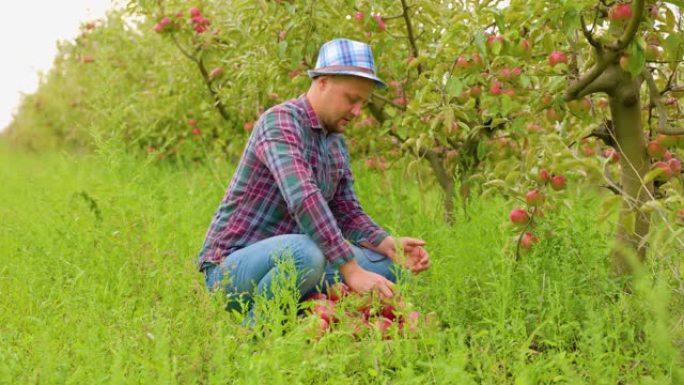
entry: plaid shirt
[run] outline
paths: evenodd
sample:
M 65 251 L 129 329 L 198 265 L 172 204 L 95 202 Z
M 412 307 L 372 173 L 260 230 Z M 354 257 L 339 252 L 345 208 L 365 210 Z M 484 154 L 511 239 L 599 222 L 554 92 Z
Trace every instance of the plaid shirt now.
M 227 191 L 211 223 L 199 256 L 200 270 L 204 262 L 218 263 L 230 253 L 264 239 L 283 234 L 307 234 L 313 239 L 333 266 L 338 267 L 354 257 L 348 241 L 357 244 L 367 241 L 376 247 L 388 234 L 363 211 L 354 192 L 347 147 L 343 135 L 325 132 L 306 97 L 302 96 L 271 108 L 259 119 L 250 137 Z

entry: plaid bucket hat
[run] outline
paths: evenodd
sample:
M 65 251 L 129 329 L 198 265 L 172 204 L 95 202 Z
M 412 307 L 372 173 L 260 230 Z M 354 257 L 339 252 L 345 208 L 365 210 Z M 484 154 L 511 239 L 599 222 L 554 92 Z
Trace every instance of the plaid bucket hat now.
M 364 43 L 347 39 L 334 39 L 324 44 L 320 49 L 315 69 L 307 71 L 309 76 L 312 79 L 318 76 L 325 75 L 349 75 L 363 77 L 375 81 L 376 86 L 383 88 L 387 86 L 382 80 L 377 77 L 374 61 L 371 49 L 369 45 Z

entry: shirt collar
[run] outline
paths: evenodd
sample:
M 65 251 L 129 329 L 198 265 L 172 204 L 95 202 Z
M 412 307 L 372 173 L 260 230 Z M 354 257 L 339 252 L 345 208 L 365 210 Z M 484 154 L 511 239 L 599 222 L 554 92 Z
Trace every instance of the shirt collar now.
M 297 103 L 304 109 L 309 120 L 310 125 L 312 129 L 323 130 L 323 127 L 313 108 L 308 100 L 306 94 L 302 94 L 297 100 Z

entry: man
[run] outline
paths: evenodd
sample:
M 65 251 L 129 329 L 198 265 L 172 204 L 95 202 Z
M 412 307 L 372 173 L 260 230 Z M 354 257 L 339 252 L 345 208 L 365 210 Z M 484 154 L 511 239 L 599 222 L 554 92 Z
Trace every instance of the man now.
M 209 289 L 221 288 L 229 294 L 241 295 L 250 306 L 254 294 L 271 295 L 271 283 L 279 268 L 278 259 L 292 258 L 297 272 L 297 285 L 302 296 L 340 278 L 355 292 L 377 291 L 382 297 L 391 297 L 396 279 L 391 265 L 396 263 L 416 273 L 428 268 L 431 264 L 422 240 L 401 237 L 397 243 L 403 247 L 406 259 L 398 262 L 394 240 L 363 211 L 354 192 L 347 148 L 342 134 L 351 120 L 358 116 L 375 87 L 386 87 L 376 75 L 374 61 L 368 44 L 344 39 L 337 39 L 322 45 L 315 69 L 308 72 L 313 82 L 306 94 L 271 108 L 260 117 L 250 137 L 228 189 L 212 221 L 199 256 L 199 265 Z

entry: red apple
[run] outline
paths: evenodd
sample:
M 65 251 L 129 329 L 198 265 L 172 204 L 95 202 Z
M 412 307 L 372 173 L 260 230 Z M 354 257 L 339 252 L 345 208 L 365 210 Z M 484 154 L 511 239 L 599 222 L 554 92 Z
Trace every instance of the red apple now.
M 504 44 L 504 37 L 500 35 L 496 35 L 490 34 L 487 38 L 487 44 L 488 48 L 492 48 L 496 43 L 503 44 Z
M 562 190 L 566 187 L 566 177 L 562 175 L 556 175 L 551 178 L 551 187 L 555 190 L 557 191 Z
M 200 10 L 196 7 L 191 7 L 189 11 L 191 16 L 193 17 L 197 17 L 201 15 Z
M 325 333 L 330 327 L 330 325 L 329 321 L 323 318 L 320 318 L 319 321 L 320 331 L 321 333 Z
M 584 146 L 582 149 L 583 154 L 588 157 L 594 156 L 595 152 L 593 148 L 588 146 Z
M 519 67 L 515 67 L 511 70 L 511 74 L 516 77 L 521 75 L 522 73 L 522 69 Z
M 555 108 L 551 107 L 550 107 L 546 109 L 546 115 L 547 119 L 551 122 L 557 122 L 563 119 L 561 117 L 560 115 L 556 110 Z
M 394 104 L 398 105 L 399 106 L 406 106 L 408 103 L 407 97 L 403 95 L 393 100 Z
M 617 4 L 610 8 L 608 12 L 608 16 L 609 20 L 614 21 L 618 21 L 627 20 L 632 17 L 632 13 L 630 4 Z
M 608 107 L 609 105 L 609 103 L 607 99 L 605 98 L 599 98 L 597 101 L 596 105 L 600 108 L 603 109 Z
M 196 127 L 193 127 L 191 131 L 192 134 L 197 136 L 201 135 L 201 131 L 200 128 Z
M 682 165 L 680 160 L 676 158 L 672 158 L 667 161 L 668 166 L 669 166 L 673 173 L 673 175 L 677 175 L 681 174 L 682 169 Z
M 630 63 L 630 59 L 628 55 L 624 54 L 620 57 L 619 62 L 619 64 L 622 69 L 627 72 L 629 72 Z
M 528 123 L 526 127 L 529 132 L 533 133 L 537 133 L 542 131 L 542 126 L 536 123 Z
M 386 25 L 381 15 L 377 14 L 372 16 L 375 21 L 376 21 L 378 25 L 378 29 L 381 31 L 385 31 L 386 29 Z
M 537 237 L 533 234 L 529 232 L 526 232 L 522 237 L 520 241 L 520 243 L 522 247 L 527 249 L 531 248 L 533 244 L 534 244 L 538 241 Z
M 393 325 L 392 321 L 384 317 L 380 317 L 375 320 L 374 325 L 377 330 L 384 336 L 386 334 L 388 329 Z
M 254 127 L 254 123 L 252 122 L 246 122 L 245 124 L 244 122 L 243 129 L 247 132 L 251 132 Z
M 354 16 L 355 20 L 360 22 L 363 21 L 363 20 L 365 16 L 363 12 L 359 11 L 357 11 Z
M 396 311 L 395 307 L 394 306 L 390 304 L 385 304 L 381 311 L 381 315 L 391 321 L 395 319 L 396 317 L 395 311 Z
M 471 87 L 469 93 L 470 91 L 470 95 L 476 98 L 480 96 L 482 91 L 480 86 L 478 85 Z
M 406 332 L 410 333 L 414 333 L 418 331 L 418 326 L 420 319 L 420 313 L 417 311 L 411 311 L 407 317 L 402 316 L 399 321 L 399 331 L 403 336 Z
M 652 4 L 650 10 L 650 14 L 651 18 L 656 19 L 658 19 L 659 15 L 659 9 L 658 5 L 654 4 Z
M 669 165 L 669 164 L 663 161 L 658 161 L 654 163 L 653 162 L 652 169 L 656 169 L 658 168 L 662 170 L 662 172 L 657 178 L 658 180 L 665 181 L 669 180 L 672 176 L 673 175 L 673 171 Z
M 664 158 L 665 152 L 667 149 L 662 144 L 657 141 L 652 141 L 648 143 L 647 148 L 647 152 L 649 156 L 653 158 L 659 160 Z
M 317 315 L 321 318 L 325 320 L 329 323 L 337 322 L 338 320 L 335 310 L 335 302 L 328 300 L 324 300 L 322 301 L 317 301 L 312 310 L 312 313 Z
M 515 223 L 516 224 L 523 224 L 529 221 L 530 217 L 526 210 L 521 208 L 514 208 L 510 213 L 509 217 L 510 217 L 511 222 Z
M 501 83 L 496 80 L 492 80 L 491 84 L 490 85 L 490 94 L 494 95 L 492 96 L 497 96 L 501 94 L 502 92 L 502 87 Z
M 306 296 L 303 300 L 304 301 L 318 301 L 327 300 L 327 298 L 326 294 L 318 292 L 314 292 Z
M 95 58 L 91 55 L 84 55 L 82 58 L 82 62 L 85 63 L 91 63 L 95 61 Z
M 219 77 L 223 74 L 224 70 L 220 67 L 215 67 L 217 68 L 212 69 L 209 75 L 210 79 L 214 79 Z
M 470 65 L 470 64 L 466 58 L 462 55 L 460 55 L 456 60 L 456 66 L 460 68 L 467 69 Z
M 567 57 L 565 53 L 560 51 L 554 51 L 549 55 L 548 60 L 549 63 L 552 67 L 560 63 L 567 63 Z
M 349 287 L 345 283 L 337 282 L 331 286 L 327 287 L 327 294 L 329 299 L 333 301 L 339 301 L 343 297 L 347 296 L 351 291 Z
M 610 162 L 613 163 L 618 162 L 620 158 L 620 154 L 614 148 L 610 147 L 603 150 L 602 154 L 604 158 L 606 158 L 610 159 Z
M 538 174 L 539 178 L 540 181 L 545 184 L 546 183 L 550 181 L 551 181 L 551 176 L 548 170 L 544 169 L 540 169 Z
M 537 206 L 543 203 L 545 199 L 545 195 L 538 189 L 534 189 L 532 190 L 527 192 L 526 195 L 526 201 L 528 205 L 533 206 Z
M 483 61 L 479 53 L 476 52 L 472 54 L 472 57 L 473 65 L 477 67 L 481 66 L 483 63 Z
M 657 142 L 666 147 L 669 146 L 674 145 L 677 141 L 677 136 L 660 134 L 657 134 L 655 140 Z

